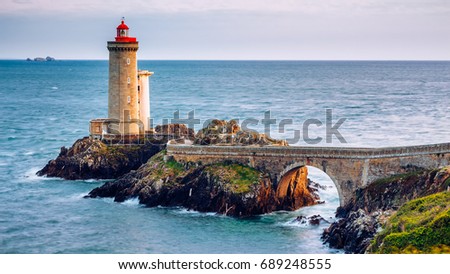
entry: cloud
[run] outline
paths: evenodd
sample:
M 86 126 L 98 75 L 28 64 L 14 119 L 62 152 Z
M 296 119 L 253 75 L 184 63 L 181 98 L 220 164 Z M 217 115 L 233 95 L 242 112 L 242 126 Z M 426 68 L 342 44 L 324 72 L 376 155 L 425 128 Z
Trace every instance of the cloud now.
M 2 14 L 26 13 L 45 13 L 88 14 L 102 14 L 107 13 L 111 15 L 136 14 L 171 13 L 226 11 L 256 12 L 273 13 L 291 12 L 312 14 L 319 13 L 386 13 L 435 13 L 450 12 L 450 1 L 444 0 L 333 0 L 129 0 L 125 1 L 109 0 L 12 0 L 2 4 Z

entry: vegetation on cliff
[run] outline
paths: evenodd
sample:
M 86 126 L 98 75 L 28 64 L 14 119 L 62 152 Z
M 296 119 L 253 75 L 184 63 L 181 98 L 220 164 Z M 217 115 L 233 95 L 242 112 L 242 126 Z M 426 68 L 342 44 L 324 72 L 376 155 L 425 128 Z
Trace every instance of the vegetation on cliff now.
M 364 188 L 357 191 L 354 198 L 346 205 L 338 209 L 337 216 L 342 218 L 330 226 L 323 234 L 324 241 L 334 248 L 342 248 L 349 253 L 364 253 L 368 251 L 368 247 L 383 225 L 388 229 L 387 233 L 392 235 L 386 238 L 388 247 L 390 244 L 392 248 L 379 249 L 380 247 L 374 247 L 373 252 L 411 252 L 414 250 L 398 242 L 411 240 L 417 235 L 416 239 L 434 234 L 429 228 L 436 228 L 428 225 L 424 222 L 418 221 L 415 232 L 403 230 L 404 222 L 388 219 L 398 210 L 397 214 L 403 214 L 401 210 L 405 207 L 410 210 L 409 216 L 416 214 L 429 214 L 430 218 L 438 217 L 441 213 L 431 210 L 426 210 L 426 206 L 408 207 L 410 200 L 413 206 L 415 200 L 433 202 L 433 194 L 445 192 L 449 186 L 450 174 L 450 166 L 439 169 L 429 170 L 415 170 L 409 173 L 396 175 L 375 181 Z M 435 252 L 440 247 L 434 246 L 432 251 L 429 245 L 420 245 L 415 247 L 417 252 Z M 381 235 L 377 242 L 380 246 L 384 239 Z M 392 222 L 401 226 L 390 226 L 386 222 Z M 428 196 L 432 200 L 421 200 L 420 198 Z M 441 204 L 448 206 L 449 202 Z M 447 221 L 446 227 L 450 226 Z
M 294 210 L 301 207 L 317 203 L 318 197 L 308 185 L 306 168 L 298 168 L 302 171 L 293 174 L 302 174 L 302 176 L 289 177 L 286 184 L 274 186 L 268 174 L 248 166 L 229 162 L 224 162 L 207 165 L 203 165 L 199 163 L 180 163 L 166 157 L 163 151 L 154 156 L 144 165 L 136 171 L 131 172 L 117 179 L 91 191 L 88 196 L 92 198 L 99 197 L 114 197 L 115 201 L 121 202 L 127 199 L 138 197 L 140 203 L 150 207 L 157 206 L 181 206 L 202 212 L 215 212 L 231 216 L 242 217 L 267 213 L 277 210 Z
M 259 179 L 262 174 L 256 170 L 250 167 L 239 164 L 233 163 L 217 163 L 206 167 L 205 170 L 213 176 L 223 179 L 228 184 L 226 186 L 228 191 L 235 193 L 246 193 L 251 191 L 251 187 L 257 185 Z
M 107 145 L 102 141 L 86 137 L 75 142 L 69 149 L 62 147 L 57 159 L 50 161 L 37 175 L 70 179 L 116 179 L 91 191 L 87 197 L 114 197 L 114 201 L 121 202 L 131 198 L 139 198 L 140 203 L 149 206 L 180 206 L 203 212 L 216 212 L 233 216 L 247 216 L 267 213 L 277 210 L 295 210 L 301 207 L 316 204 L 319 198 L 315 193 L 316 189 L 309 186 L 306 167 L 298 168 L 287 173 L 279 183 L 273 181 L 269 174 L 245 165 L 226 161 L 206 165 L 191 162 L 180 163 L 166 156 L 163 150 L 169 140 L 176 143 L 190 140 L 199 145 L 269 145 L 284 146 L 288 144 L 284 141 L 274 140 L 256 132 L 243 130 L 233 121 L 213 120 L 207 127 L 201 130 L 194 136 L 194 131 L 181 124 L 173 124 L 157 126 L 154 134 L 145 138 L 159 138 L 143 144 L 127 145 Z
M 450 192 L 441 192 L 431 195 L 410 201 L 405 204 L 391 217 L 387 220 L 383 230 L 376 237 L 371 247 L 367 251 L 374 253 L 450 253 Z

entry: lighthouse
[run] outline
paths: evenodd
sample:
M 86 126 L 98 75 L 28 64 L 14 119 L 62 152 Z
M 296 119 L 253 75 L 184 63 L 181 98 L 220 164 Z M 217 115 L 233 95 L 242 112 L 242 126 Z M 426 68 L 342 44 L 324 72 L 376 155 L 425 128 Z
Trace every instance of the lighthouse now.
M 90 129 L 91 137 L 99 138 L 123 136 L 127 138 L 135 136 L 141 136 L 150 130 L 150 92 L 149 77 L 154 73 L 144 70 L 138 70 L 137 61 L 137 52 L 139 48 L 139 44 L 136 38 L 129 36 L 129 28 L 122 19 L 120 24 L 116 29 L 116 36 L 114 41 L 107 41 L 107 47 L 109 54 L 109 71 L 108 94 L 108 118 L 91 120 Z

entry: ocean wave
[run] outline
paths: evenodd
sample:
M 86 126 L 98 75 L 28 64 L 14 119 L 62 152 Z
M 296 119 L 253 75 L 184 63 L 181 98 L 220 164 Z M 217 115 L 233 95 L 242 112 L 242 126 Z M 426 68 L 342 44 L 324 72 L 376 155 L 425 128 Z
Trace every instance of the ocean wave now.
M 182 207 L 173 208 L 175 209 L 173 210 L 178 214 L 183 214 L 196 215 L 213 216 L 222 215 L 214 212 L 200 212 L 195 210 L 189 209 Z
M 25 179 L 25 181 L 32 182 L 44 180 L 50 180 L 59 179 L 57 178 L 51 178 L 44 176 L 38 176 L 36 173 L 42 168 L 38 167 L 32 167 L 26 171 L 25 172 L 21 177 Z
M 72 180 L 75 182 L 90 183 L 88 184 L 97 183 L 95 184 L 105 183 L 109 181 L 111 181 L 111 179 L 79 179 L 77 180 Z
M 137 197 L 129 199 L 128 199 L 121 203 L 120 204 L 130 207 L 142 207 L 142 204 L 139 203 L 139 198 Z
M 212 217 L 210 216 L 219 217 L 228 217 L 224 215 L 214 212 L 202 212 L 194 210 L 179 206 L 172 207 L 158 206 L 155 208 L 166 210 L 171 213 L 179 215 L 189 215 L 203 217 Z
M 56 200 L 55 198 L 55 202 L 60 203 L 70 203 L 82 201 L 84 198 L 88 193 L 87 192 L 83 192 L 81 193 L 76 193 L 69 195 L 57 198 Z

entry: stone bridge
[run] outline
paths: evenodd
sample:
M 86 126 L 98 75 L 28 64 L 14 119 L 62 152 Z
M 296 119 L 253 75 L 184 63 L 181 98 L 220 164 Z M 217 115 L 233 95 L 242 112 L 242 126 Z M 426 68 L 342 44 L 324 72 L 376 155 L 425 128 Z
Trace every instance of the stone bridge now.
M 274 147 L 268 146 L 264 147 L 244 146 L 203 146 L 171 144 L 167 145 L 167 155 L 172 156 L 176 161 L 185 162 L 200 162 L 204 164 L 216 163 L 227 160 L 251 166 L 269 173 L 273 181 L 276 185 L 285 173 L 295 168 L 303 166 L 313 166 L 323 171 L 332 179 L 338 190 L 341 206 L 350 200 L 356 190 L 365 186 L 378 179 L 415 170 L 419 168 L 436 168 L 450 164 L 450 142 L 441 144 L 399 147 L 371 148 L 327 147 Z

